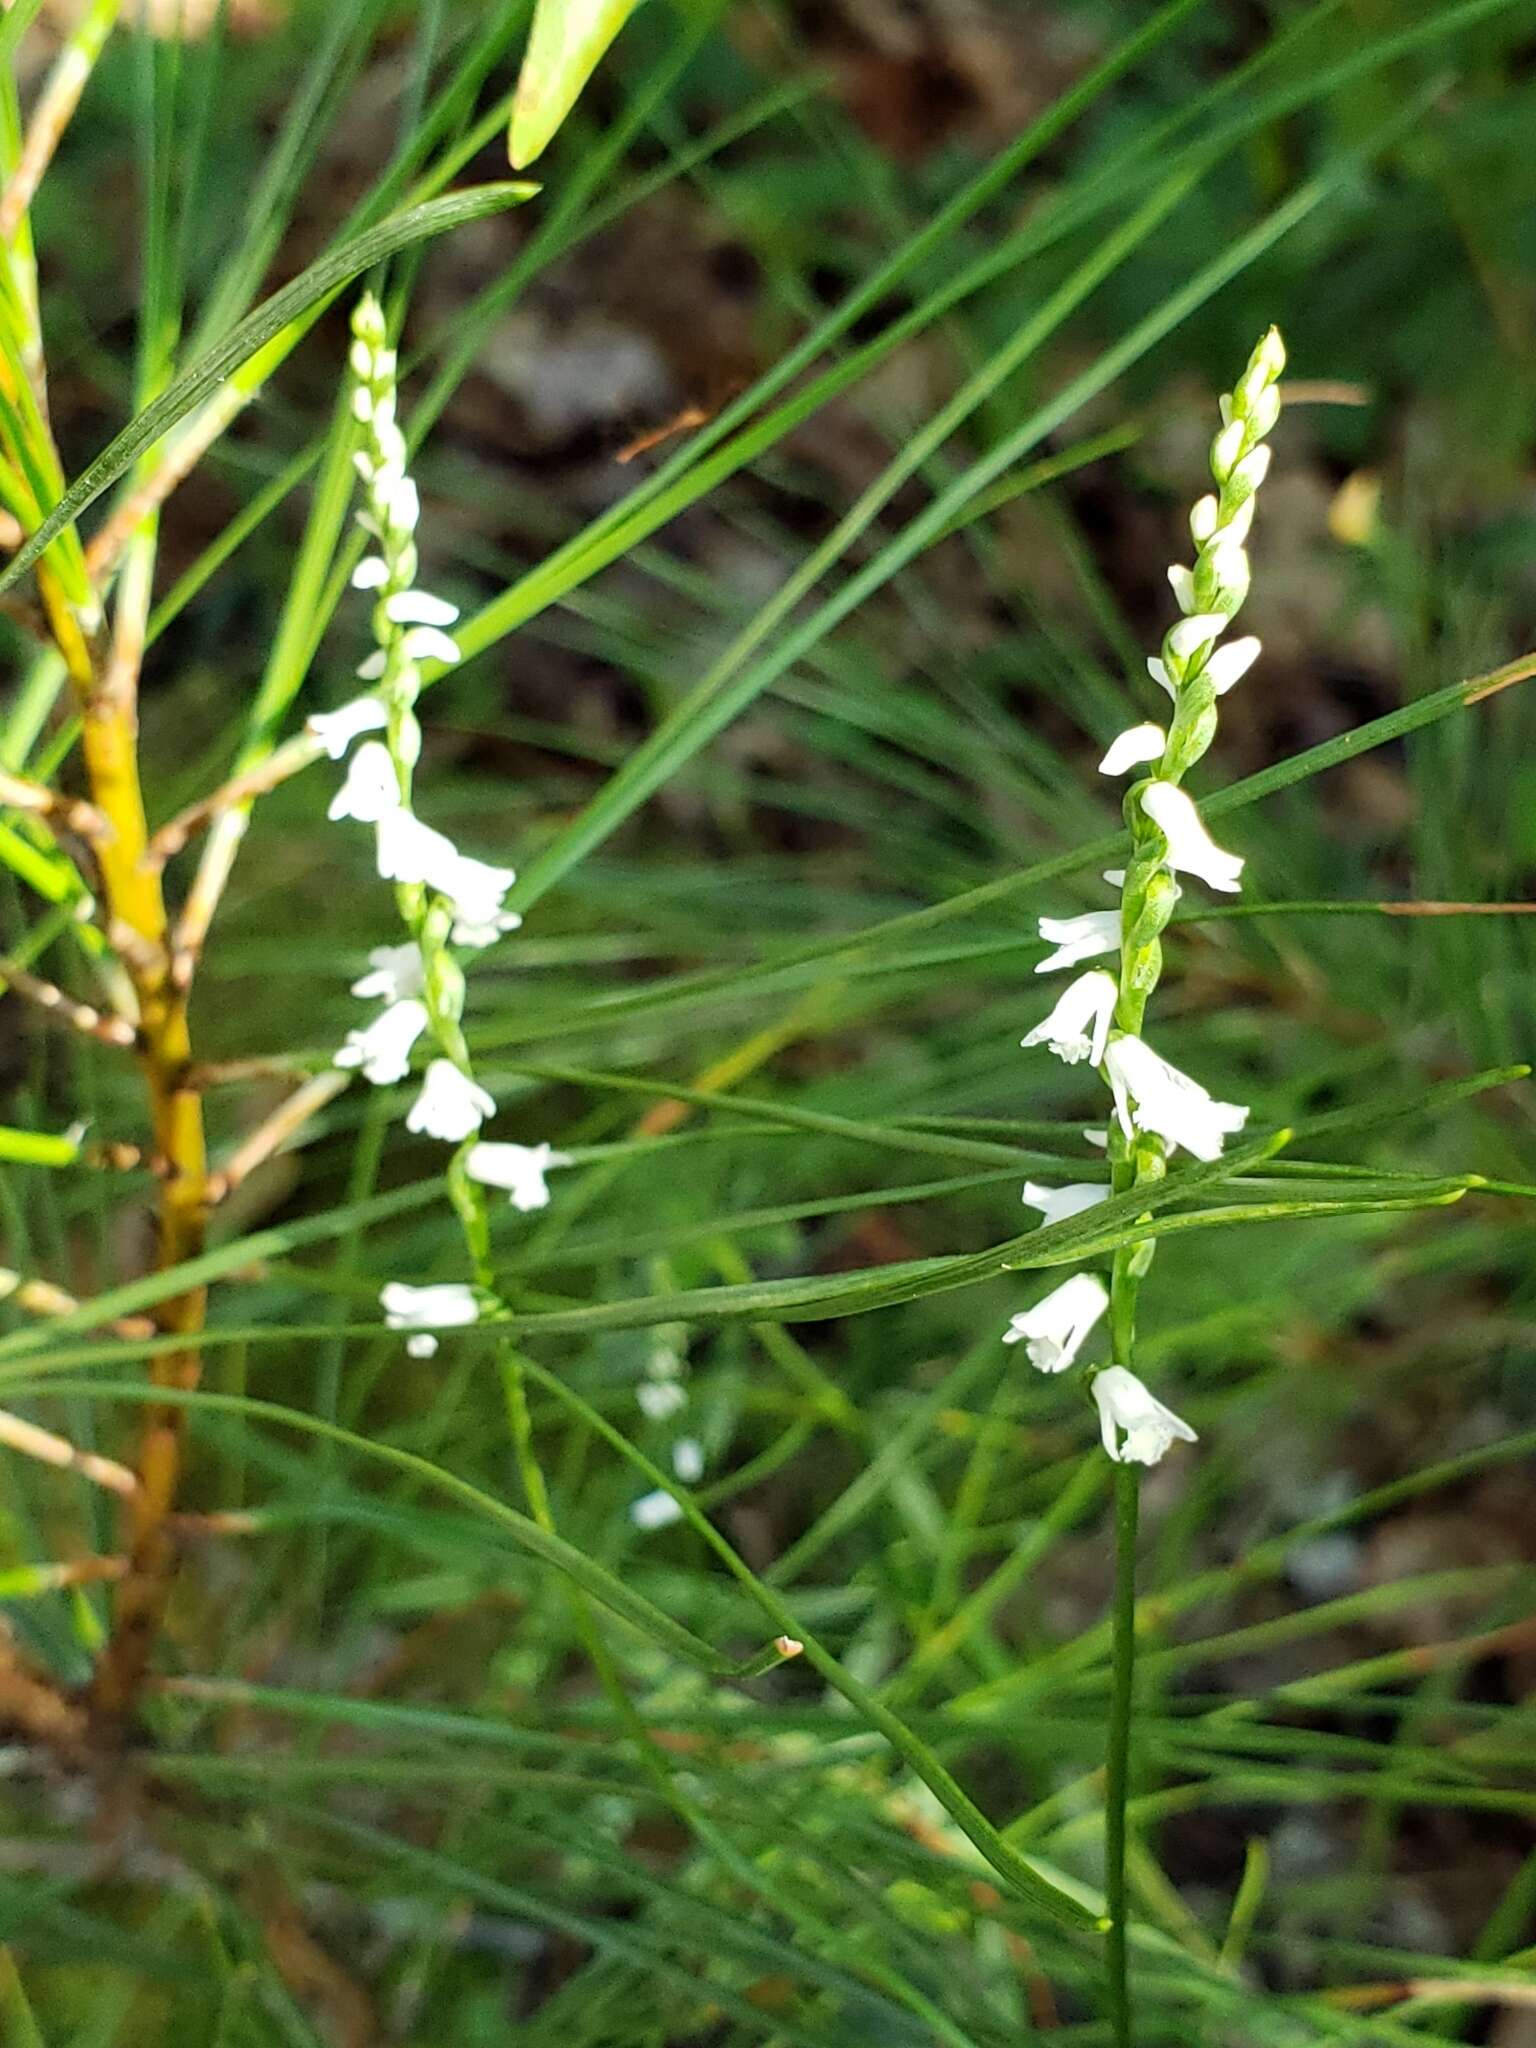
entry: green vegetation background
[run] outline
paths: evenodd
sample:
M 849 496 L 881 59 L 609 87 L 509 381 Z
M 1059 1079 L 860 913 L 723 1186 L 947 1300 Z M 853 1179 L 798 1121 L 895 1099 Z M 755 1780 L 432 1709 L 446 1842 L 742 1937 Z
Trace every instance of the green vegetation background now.
M 541 196 L 404 259 L 406 399 L 443 401 L 420 458 L 424 579 L 485 624 L 470 659 L 424 701 L 423 812 L 474 851 L 525 871 L 527 928 L 475 966 L 468 1022 L 504 1135 L 572 1151 L 545 1213 L 497 1216 L 504 1285 L 530 1313 L 532 1428 L 560 1537 L 594 1568 L 592 1606 L 495 1511 L 524 1506 L 502 1383 L 472 1334 L 418 1363 L 374 1327 L 380 1281 L 463 1277 L 455 1227 L 393 1097 L 355 1087 L 230 1206 L 188 1507 L 253 1512 L 250 1534 L 195 1543 L 182 1575 L 144 1762 L 156 1797 L 113 1852 L 96 1801 L 17 1755 L 0 1794 L 0 2000 L 16 2040 L 53 2044 L 401 2042 L 647 2048 L 1106 2040 L 1096 1937 L 1054 1925 L 985 1865 L 922 1780 L 947 1766 L 1007 1840 L 1094 1896 L 1102 1831 L 1107 1475 L 1079 1389 L 1023 1376 L 998 1334 L 1039 1281 L 997 1271 L 881 1308 L 886 1268 L 998 1246 L 1028 1227 L 1018 1184 L 1088 1170 L 1093 1086 L 1016 1046 L 1043 1007 L 1032 918 L 1100 905 L 1099 860 L 913 920 L 1116 830 L 1101 747 L 1155 707 L 1141 664 L 1162 629 L 1214 400 L 1273 319 L 1298 382 L 1256 528 L 1251 621 L 1267 652 L 1225 711 L 1204 793 L 1522 655 L 1536 638 L 1536 12 L 1527 4 L 1188 5 L 1162 34 L 1137 5 L 759 5 L 683 14 L 643 8 L 540 170 Z M 1306 1160 L 1207 1203 L 1340 1196 L 1322 1162 L 1359 1165 L 1362 1212 L 1171 1234 L 1143 1296 L 1144 1369 L 1202 1435 L 1148 1484 L 1134 1895 L 1144 2043 L 1528 2042 L 1536 1931 L 1530 1206 L 1517 1195 L 1400 1211 L 1392 1175 L 1531 1180 L 1531 1087 L 1459 1085 L 1531 1054 L 1536 930 L 1520 915 L 1383 916 L 1379 902 L 1521 903 L 1536 870 L 1536 698 L 1517 686 L 1228 814 L 1250 911 L 1179 928 L 1157 1041 Z M 482 49 L 481 110 L 511 85 L 519 10 L 358 2 L 159 50 L 114 37 L 36 205 L 56 430 L 73 477 L 133 413 L 138 323 L 173 269 L 204 340 L 316 256 L 422 123 L 468 127 L 455 67 Z M 302 548 L 346 347 L 334 308 L 166 513 L 142 722 L 151 802 L 162 819 L 225 773 L 274 673 L 285 729 L 350 693 L 365 620 Z M 327 825 L 323 768 L 261 803 L 204 970 L 196 1016 L 204 1056 L 324 1062 L 356 1014 L 346 986 L 392 921 L 361 836 Z M 816 356 L 861 372 L 701 486 L 683 438 L 625 457 L 686 407 L 717 415 L 1129 35 L 1144 55 Z M 143 1270 L 143 1183 L 16 1170 L 2 1184 L 10 1263 L 97 1295 Z M 0 1519 L 14 1626 L 68 1678 L 84 1677 L 102 1603 L 29 1589 L 28 1566 L 113 1546 L 109 1513 L 70 1481 L 9 1465 Z M 13 1321 L 0 1346 L 0 1397 L 107 1449 L 125 1442 L 139 1354 Z M 5 1122 L 137 1138 L 130 1077 L 24 1025 L 5 1005 Z M 737 1563 L 687 1525 L 647 1535 L 629 1517 L 683 1425 L 645 1420 L 636 1388 L 675 1368 L 708 1466 L 694 1497 Z M 555 585 L 539 565 L 672 458 L 676 513 Z M 1065 288 L 1072 310 L 881 500 L 860 498 L 970 376 L 996 366 Z M 1003 482 L 888 578 L 897 535 L 1012 435 Z M 47 700 L 15 635 L 7 766 L 48 749 Z M 681 1635 L 734 1663 L 792 1623 L 818 1654 L 744 1682 L 690 1665 Z M 277 1098 L 260 1079 L 218 1098 L 226 1144 Z M 1427 2006 L 1401 1986 L 1462 1975 L 1504 1988 Z M 676 1639 L 604 1611 L 615 1584 L 667 1617 Z M 37 919 L 20 885 L 0 876 L 6 951 Z M 495 131 L 460 180 L 505 175 Z M 249 1409 L 252 1399 L 319 1419 L 323 1436 Z M 997 275 L 928 318 L 971 265 Z M 185 220 L 176 266 L 144 230 Z

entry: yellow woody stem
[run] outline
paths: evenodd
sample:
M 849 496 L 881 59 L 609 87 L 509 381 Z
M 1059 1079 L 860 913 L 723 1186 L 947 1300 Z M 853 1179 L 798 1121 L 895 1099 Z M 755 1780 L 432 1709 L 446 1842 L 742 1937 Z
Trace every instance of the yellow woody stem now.
M 111 829 L 97 849 L 110 936 L 123 958 L 139 1004 L 139 1063 L 144 1077 L 161 1180 L 157 1264 L 163 1271 L 196 1256 L 203 1246 L 208 1177 L 201 1101 L 192 1067 L 186 991 L 171 975 L 167 915 L 160 873 L 150 858 L 138 763 L 136 700 L 153 553 L 148 533 L 127 555 L 120 580 L 113 639 L 100 674 L 76 612 L 46 565 L 39 572 L 40 594 L 81 704 L 83 753 L 93 803 Z M 175 1549 L 170 1526 L 183 1462 L 184 1415 L 179 1407 L 155 1402 L 145 1412 L 137 1462 L 138 1486 L 128 1501 L 127 1563 L 116 1593 L 113 1629 L 90 1685 L 89 1703 L 96 1721 L 112 1727 L 130 1714 L 144 1680 L 174 1575 Z M 198 1384 L 205 1293 L 195 1288 L 160 1304 L 157 1325 L 189 1342 L 154 1359 L 150 1369 L 155 1385 L 184 1390 Z

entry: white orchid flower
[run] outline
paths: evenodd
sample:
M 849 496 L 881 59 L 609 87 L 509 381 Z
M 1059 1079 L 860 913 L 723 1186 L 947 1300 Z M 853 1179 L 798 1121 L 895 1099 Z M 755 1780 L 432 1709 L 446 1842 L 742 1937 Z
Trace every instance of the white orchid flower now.
M 1121 912 L 1117 909 L 1095 911 L 1064 919 L 1042 917 L 1037 920 L 1040 939 L 1056 946 L 1056 951 L 1036 964 L 1034 971 L 1038 974 L 1076 965 L 1082 960 L 1118 951 L 1121 941 Z
M 449 666 L 457 664 L 461 657 L 460 645 L 447 634 L 434 626 L 420 626 L 409 629 L 403 636 L 401 643 L 402 654 L 409 662 L 416 663 L 427 660 L 438 661 Z
M 369 953 L 370 972 L 351 985 L 351 994 L 364 999 L 376 998 L 392 1004 L 421 994 L 425 967 L 417 944 L 408 941 L 404 944 L 374 948 Z
M 1226 852 L 1209 837 L 1193 801 L 1183 789 L 1170 782 L 1154 780 L 1141 791 L 1140 807 L 1165 836 L 1168 844 L 1166 864 L 1177 872 L 1194 874 L 1218 891 L 1235 892 L 1240 888 L 1239 878 L 1245 863 L 1242 857 Z
M 366 823 L 377 823 L 401 808 L 400 786 L 397 771 L 386 746 L 377 740 L 365 740 L 351 756 L 344 781 L 331 800 L 327 815 L 333 822 L 349 818 Z
M 1137 1376 L 1124 1367 L 1112 1366 L 1095 1375 L 1091 1390 L 1099 1411 L 1102 1439 L 1106 1453 L 1115 1462 L 1156 1465 L 1175 1439 L 1197 1442 L 1196 1432 L 1170 1409 L 1156 1399 Z
M 637 1404 L 648 1420 L 659 1422 L 669 1419 L 686 1407 L 688 1399 L 687 1391 L 675 1381 L 648 1381 L 640 1384 L 636 1394 Z
M 461 856 L 449 838 L 424 824 L 405 807 L 398 807 L 377 819 L 376 866 L 384 880 L 421 884 L 432 882 L 438 874 L 450 874 Z
M 1032 1308 L 1013 1317 L 1003 1338 L 1004 1344 L 1024 1343 L 1030 1363 L 1041 1372 L 1054 1374 L 1070 1368 L 1080 1348 L 1108 1306 L 1109 1296 L 1101 1280 L 1090 1273 L 1078 1273 L 1061 1284 Z
M 549 1171 L 572 1163 L 569 1155 L 553 1150 L 547 1142 L 530 1147 L 508 1142 L 477 1141 L 465 1157 L 465 1170 L 473 1180 L 509 1192 L 512 1206 L 520 1212 L 530 1212 L 548 1205 L 549 1193 L 545 1176 Z
M 1126 730 L 1117 736 L 1099 763 L 1099 772 L 1109 776 L 1121 775 L 1131 768 L 1159 758 L 1166 749 L 1167 735 L 1164 728 L 1151 721 Z
M 1108 1199 L 1112 1190 L 1104 1183 L 1074 1183 L 1055 1188 L 1026 1181 L 1022 1196 L 1023 1203 L 1041 1211 L 1046 1226 L 1068 1219 Z
M 454 1327 L 472 1324 L 480 1319 L 480 1304 L 471 1288 L 461 1283 L 442 1283 L 418 1287 L 401 1282 L 390 1282 L 381 1289 L 380 1298 L 388 1328 L 418 1332 L 407 1339 L 406 1353 L 418 1359 L 435 1355 L 439 1340 L 429 1332 L 432 1326 Z
M 406 1119 L 406 1129 L 455 1144 L 473 1134 L 485 1117 L 495 1113 L 494 1099 L 453 1062 L 443 1057 L 431 1061 L 420 1093 Z
M 354 740 L 366 733 L 384 729 L 387 723 L 387 715 L 383 702 L 366 694 L 332 712 L 311 714 L 306 721 L 306 729 L 319 743 L 328 757 L 335 762 L 341 760 Z
M 672 1525 L 682 1519 L 683 1511 L 679 1502 L 668 1492 L 661 1488 L 635 1499 L 630 1508 L 630 1518 L 637 1529 L 648 1532 L 660 1530 Z
M 672 1449 L 672 1463 L 675 1476 L 685 1484 L 694 1485 L 702 1477 L 705 1467 L 704 1449 L 697 1438 L 685 1437 L 677 1440 Z
M 453 624 L 459 616 L 459 607 L 424 590 L 408 589 L 391 594 L 384 602 L 385 617 L 393 624 L 405 626 L 422 625 L 441 628 Z
M 1102 1060 L 1119 993 L 1115 979 L 1100 968 L 1078 977 L 1067 987 L 1049 1014 L 1020 1041 L 1025 1050 L 1045 1042 L 1055 1055 L 1071 1066 L 1087 1059 L 1096 1067 Z
M 1117 1119 L 1128 1140 L 1139 1129 L 1159 1135 L 1172 1145 L 1181 1145 L 1204 1162 L 1221 1157 L 1225 1137 L 1243 1128 L 1249 1114 L 1247 1107 L 1214 1100 L 1202 1086 L 1160 1057 L 1141 1038 L 1128 1034 L 1111 1040 L 1103 1062 L 1113 1092 Z
M 364 1029 L 348 1031 L 344 1044 L 334 1056 L 333 1064 L 340 1069 L 360 1068 L 366 1079 L 376 1085 L 392 1085 L 408 1074 L 412 1049 L 430 1021 L 425 1004 L 413 997 L 391 1002 Z

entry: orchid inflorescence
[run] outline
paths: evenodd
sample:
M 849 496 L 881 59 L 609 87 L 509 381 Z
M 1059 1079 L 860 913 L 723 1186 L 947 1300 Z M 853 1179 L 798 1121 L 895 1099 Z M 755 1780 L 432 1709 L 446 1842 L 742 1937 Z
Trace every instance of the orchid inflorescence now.
M 569 1161 L 549 1146 L 480 1141 L 480 1125 L 495 1112 L 495 1100 L 475 1078 L 462 1026 L 466 977 L 452 948 L 482 949 L 521 921 L 503 906 L 515 872 L 463 854 L 447 836 L 420 821 L 413 807 L 413 782 L 422 736 L 415 710 L 424 662 L 456 663 L 460 652 L 449 633 L 457 608 L 417 586 L 419 493 L 406 468 L 406 443 L 396 420 L 396 361 L 379 301 L 367 292 L 353 311 L 351 356 L 352 410 L 364 443 L 353 458 L 365 492 L 358 520 L 373 545 L 352 574 L 354 588 L 372 593 L 374 647 L 357 672 L 370 691 L 334 712 L 310 717 L 309 730 L 329 756 L 347 767 L 327 815 L 373 826 L 378 874 L 392 883 L 408 939 L 370 952 L 370 971 L 351 986 L 353 995 L 380 1003 L 367 1025 L 349 1032 L 333 1063 L 384 1087 L 406 1079 L 418 1041 L 426 1038 L 432 1049 L 406 1128 L 457 1147 L 447 1175 L 483 1291 L 490 1277 L 483 1188 L 504 1189 L 519 1212 L 547 1203 L 546 1172 Z M 482 1292 L 461 1282 L 417 1286 L 392 1281 L 380 1295 L 388 1326 L 409 1331 L 406 1348 L 414 1356 L 430 1356 L 438 1343 L 430 1330 L 476 1322 L 482 1311 Z
M 1035 967 L 1040 974 L 1118 952 L 1119 976 L 1097 967 L 1074 979 L 1048 1015 L 1021 1041 L 1026 1048 L 1044 1044 L 1066 1063 L 1091 1062 L 1109 1087 L 1114 1108 L 1106 1135 L 1112 1185 L 1082 1183 L 1054 1190 L 1027 1184 L 1023 1198 L 1054 1224 L 1115 1193 L 1164 1177 L 1169 1156 L 1180 1146 L 1202 1161 L 1214 1161 L 1249 1116 L 1245 1106 L 1220 1101 L 1156 1052 L 1141 1034 L 1146 1005 L 1162 974 L 1161 938 L 1181 892 L 1174 875 L 1193 876 L 1219 892 L 1238 891 L 1243 861 L 1213 842 L 1182 782 L 1213 742 L 1219 698 L 1245 675 L 1261 651 L 1257 638 L 1222 639 L 1248 593 L 1250 572 L 1245 543 L 1271 455 L 1265 440 L 1278 418 L 1285 348 L 1273 327 L 1257 345 L 1235 390 L 1221 400 L 1222 425 L 1211 446 L 1210 469 L 1218 490 L 1201 498 L 1189 516 L 1196 561 L 1167 572 L 1181 613 L 1147 670 L 1173 703 L 1169 726 L 1141 723 L 1115 738 L 1099 765 L 1105 775 L 1147 770 L 1128 790 L 1124 807 L 1132 844 L 1127 870 L 1106 877 L 1120 887 L 1120 906 L 1063 919 L 1039 918 L 1039 937 L 1055 949 Z M 1194 1430 L 1152 1396 L 1122 1356 L 1091 1378 L 1106 1452 L 1119 1463 L 1155 1464 L 1175 1438 L 1194 1441 Z M 1067 1369 L 1112 1303 L 1113 1291 L 1097 1275 L 1077 1272 L 1010 1323 L 1004 1342 L 1022 1344 L 1036 1369 L 1053 1374 Z M 1133 1291 L 1150 1264 L 1155 1245 L 1146 1240 L 1116 1255 L 1113 1287 Z M 1132 1316 L 1113 1317 L 1117 1351 L 1128 1350 Z

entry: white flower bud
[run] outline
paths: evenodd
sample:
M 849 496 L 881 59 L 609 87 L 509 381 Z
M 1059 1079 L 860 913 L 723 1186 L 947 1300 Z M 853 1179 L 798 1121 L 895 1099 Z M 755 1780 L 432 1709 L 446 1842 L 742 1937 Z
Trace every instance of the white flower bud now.
M 1117 736 L 1099 763 L 1099 773 L 1112 776 L 1122 774 L 1131 768 L 1160 758 L 1166 748 L 1167 734 L 1161 726 L 1148 722 L 1129 729 Z

